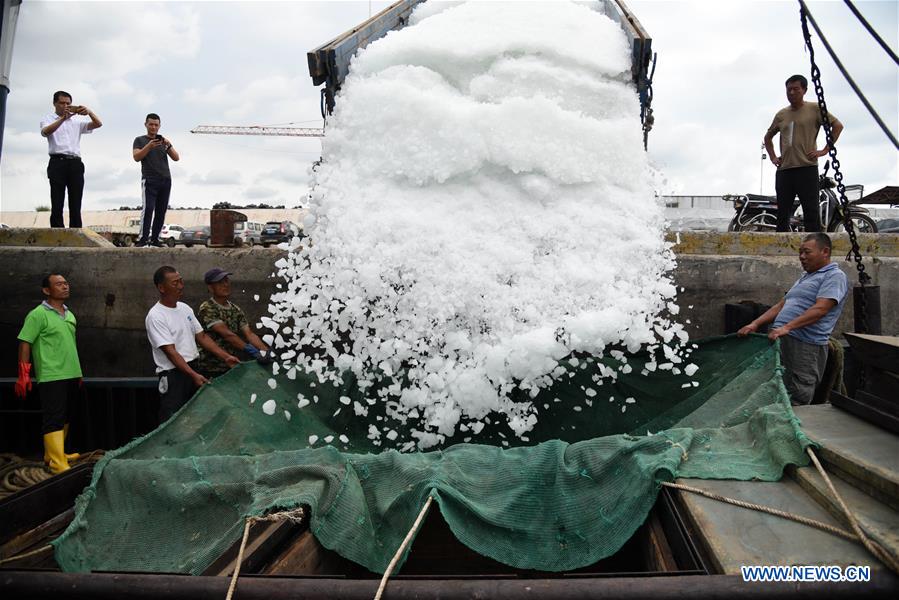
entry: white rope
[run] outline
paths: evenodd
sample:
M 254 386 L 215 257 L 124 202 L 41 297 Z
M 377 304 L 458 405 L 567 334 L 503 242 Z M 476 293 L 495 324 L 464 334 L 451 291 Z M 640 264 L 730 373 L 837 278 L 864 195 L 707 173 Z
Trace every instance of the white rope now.
M 430 507 L 433 497 L 429 495 L 419 514 L 402 543 L 393 557 L 384 573 L 377 591 L 373 600 L 380 600 L 385 589 L 389 578 L 393 571 L 421 524 Z
M 807 452 L 830 491 L 842 510 L 854 532 L 850 532 L 819 521 L 762 505 L 739 500 L 687 485 L 661 481 L 663 486 L 690 492 L 740 507 L 767 513 L 820 529 L 852 541 L 859 542 L 873 555 L 892 571 L 899 573 L 899 562 L 881 545 L 876 541 L 869 538 L 865 535 L 854 516 L 838 493 L 821 465 L 812 449 L 808 447 Z
M 235 566 L 225 600 L 231 600 L 235 590 L 251 526 L 256 522 L 265 521 L 275 521 L 288 520 L 297 524 L 302 523 L 305 516 L 304 510 L 300 507 L 293 510 L 276 513 L 260 517 L 248 517 L 245 524 L 244 531 Z
M 853 513 L 849 511 L 847 506 L 835 488 L 819 461 L 811 446 L 808 446 L 807 452 L 824 480 L 830 492 L 834 496 L 856 535 L 867 550 L 882 562 L 886 566 L 895 573 L 899 573 L 899 562 L 880 546 L 868 538 L 863 531 Z

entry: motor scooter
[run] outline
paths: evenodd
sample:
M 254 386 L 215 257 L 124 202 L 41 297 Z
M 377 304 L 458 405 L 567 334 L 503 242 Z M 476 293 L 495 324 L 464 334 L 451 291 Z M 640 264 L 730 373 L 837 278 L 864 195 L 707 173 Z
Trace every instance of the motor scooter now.
M 777 197 L 752 194 L 722 196 L 723 200 L 733 202 L 736 212 L 728 227 L 728 231 L 776 231 L 777 221 Z M 835 190 L 837 185 L 834 179 L 828 176 L 830 162 L 826 161 L 823 172 L 819 176 L 819 213 L 826 232 L 840 232 L 845 231 L 842 208 Z M 877 233 L 876 223 L 870 216 L 869 210 L 858 204 L 863 195 L 863 185 L 848 185 L 844 187 L 848 195 L 858 196 L 848 204 L 849 215 L 857 233 Z M 794 199 L 790 223 L 791 230 L 798 232 L 804 231 L 804 224 L 801 211 L 797 212 L 800 207 L 799 199 Z

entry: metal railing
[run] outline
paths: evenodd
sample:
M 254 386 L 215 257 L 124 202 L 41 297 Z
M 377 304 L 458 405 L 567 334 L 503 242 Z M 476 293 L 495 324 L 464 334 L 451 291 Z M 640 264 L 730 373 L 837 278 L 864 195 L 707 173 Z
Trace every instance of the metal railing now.
M 83 451 L 98 449 L 108 450 L 119 447 L 157 427 L 159 401 L 156 377 L 136 377 L 132 378 L 85 378 L 81 394 L 70 411 L 70 427 L 67 446 L 70 450 Z M 15 378 L 0 378 L 0 452 L 10 452 L 23 456 L 40 455 L 42 451 L 42 413 L 37 384 L 24 400 L 14 395 Z

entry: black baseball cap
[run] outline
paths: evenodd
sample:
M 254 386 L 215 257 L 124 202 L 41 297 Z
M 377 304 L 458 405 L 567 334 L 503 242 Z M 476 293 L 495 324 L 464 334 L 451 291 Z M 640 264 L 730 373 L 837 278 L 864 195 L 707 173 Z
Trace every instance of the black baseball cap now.
M 219 282 L 226 277 L 232 274 L 231 272 L 228 272 L 223 269 L 217 267 L 211 269 L 205 273 L 204 278 L 204 282 L 207 284 Z

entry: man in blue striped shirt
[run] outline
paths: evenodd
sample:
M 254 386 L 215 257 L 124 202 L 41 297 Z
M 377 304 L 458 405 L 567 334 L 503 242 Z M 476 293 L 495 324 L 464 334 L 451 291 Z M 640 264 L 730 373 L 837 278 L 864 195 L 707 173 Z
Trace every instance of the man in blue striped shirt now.
M 772 340 L 781 339 L 781 353 L 785 370 L 784 382 L 794 405 L 811 404 L 816 387 L 822 378 L 828 354 L 828 341 L 840 315 L 848 293 L 848 278 L 831 259 L 832 247 L 830 237 L 823 233 L 812 233 L 805 237 L 800 247 L 800 262 L 805 273 L 795 283 L 782 300 L 751 323 L 738 331 L 738 335 L 743 336 L 757 331 L 760 326 L 773 322 L 773 327 L 767 336 Z

